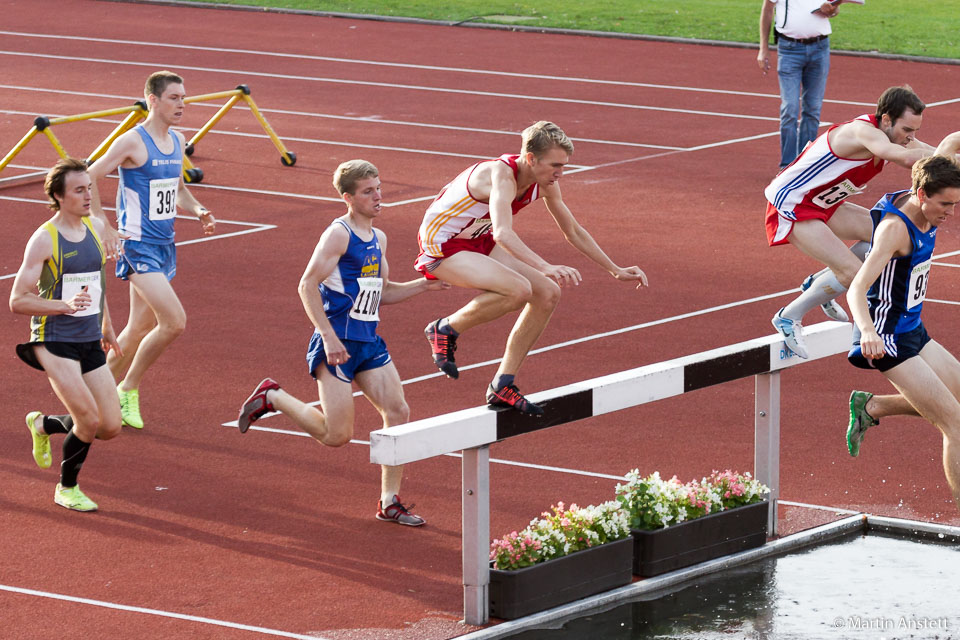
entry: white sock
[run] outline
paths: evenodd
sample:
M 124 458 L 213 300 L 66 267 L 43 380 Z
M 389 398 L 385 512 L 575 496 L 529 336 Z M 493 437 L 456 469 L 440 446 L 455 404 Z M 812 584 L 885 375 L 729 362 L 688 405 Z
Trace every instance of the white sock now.
M 383 508 L 385 508 L 390 505 L 396 502 L 396 495 L 392 493 L 383 493 L 380 498 L 380 502 Z
M 817 275 L 810 287 L 797 298 L 786 306 L 781 315 L 792 320 L 800 320 L 809 311 L 834 299 L 847 290 L 838 280 L 832 271 L 828 270 Z

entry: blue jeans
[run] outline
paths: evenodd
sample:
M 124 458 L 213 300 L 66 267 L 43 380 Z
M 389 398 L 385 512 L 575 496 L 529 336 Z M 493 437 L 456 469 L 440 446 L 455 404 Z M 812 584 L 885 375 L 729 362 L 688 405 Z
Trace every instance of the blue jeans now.
M 809 142 L 818 136 L 821 109 L 829 68 L 829 37 L 809 45 L 779 39 L 777 66 L 781 96 L 780 117 L 781 169 L 791 163 Z

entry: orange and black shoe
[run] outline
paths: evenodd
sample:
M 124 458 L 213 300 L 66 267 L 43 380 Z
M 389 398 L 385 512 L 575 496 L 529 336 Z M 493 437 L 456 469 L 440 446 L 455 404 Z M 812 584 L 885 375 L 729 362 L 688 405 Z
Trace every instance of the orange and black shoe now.
M 427 325 L 424 331 L 425 336 L 430 344 L 435 364 L 448 377 L 452 379 L 458 379 L 459 373 L 455 361 L 456 341 L 456 337 L 444 333 L 439 331 L 439 327 L 440 319 Z
M 492 384 L 488 386 L 486 398 L 487 403 L 492 406 L 513 408 L 522 413 L 530 415 L 541 415 L 545 412 L 540 406 L 527 400 L 519 391 L 516 385 L 511 384 L 495 390 Z

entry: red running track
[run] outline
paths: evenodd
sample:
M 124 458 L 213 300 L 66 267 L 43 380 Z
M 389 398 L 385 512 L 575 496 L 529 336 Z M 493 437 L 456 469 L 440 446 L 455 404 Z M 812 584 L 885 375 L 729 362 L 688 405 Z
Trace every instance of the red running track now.
M 765 335 L 772 315 L 815 264 L 792 249 L 769 249 L 762 230 L 763 188 L 777 165 L 776 80 L 756 74 L 753 50 L 745 49 L 76 0 L 53 3 L 4 0 L 0 49 L 0 147 L 11 148 L 39 114 L 62 115 L 131 104 L 149 71 L 164 67 L 182 72 L 192 95 L 224 90 L 244 82 L 299 161 L 285 169 L 251 116 L 237 109 L 199 145 L 194 159 L 207 177 L 193 192 L 221 218 L 220 235 L 260 228 L 258 232 L 180 246 L 176 288 L 188 312 L 188 329 L 150 372 L 141 393 L 147 428 L 95 446 L 83 472 L 83 488 L 102 506 L 98 514 L 68 514 L 50 500 L 57 473 L 35 468 L 21 416 L 33 409 L 60 410 L 43 376 L 24 367 L 7 347 L 0 356 L 8 417 L 3 429 L 0 609 L 11 638 L 38 638 L 82 628 L 92 637 L 248 638 L 268 633 L 170 617 L 170 613 L 323 638 L 448 638 L 461 634 L 459 465 L 448 456 L 407 466 L 403 494 L 430 523 L 415 531 L 375 521 L 378 475 L 362 443 L 331 451 L 299 436 L 282 416 L 243 436 L 224 425 L 259 379 L 270 374 L 300 398 L 317 398 L 302 359 L 310 328 L 296 294 L 297 281 L 323 228 L 343 210 L 328 182 L 337 163 L 364 156 L 380 166 L 388 203 L 379 225 L 388 235 L 393 279 L 412 279 L 416 231 L 426 200 L 468 163 L 518 148 L 518 131 L 537 119 L 553 119 L 577 140 L 573 163 L 590 168 L 564 177 L 565 200 L 615 261 L 644 267 L 652 285 L 640 293 L 609 278 L 563 242 L 540 204 L 516 218 L 521 235 L 544 257 L 580 268 L 584 284 L 567 292 L 538 346 L 558 346 L 528 358 L 519 382 L 528 393 Z M 491 527 L 495 535 L 519 528 L 556 501 L 594 503 L 612 498 L 616 477 L 635 467 L 690 479 L 720 468 L 752 467 L 752 382 L 745 380 L 504 442 L 492 451 L 496 459 L 556 467 L 560 472 L 494 464 Z M 855 370 L 839 357 L 793 369 L 783 376 L 782 496 L 786 501 L 960 525 L 942 474 L 939 433 L 919 419 L 885 420 L 855 461 L 844 452 L 846 401 L 850 388 L 888 389 L 882 377 Z M 957 67 L 834 55 L 823 120 L 841 121 L 868 111 L 884 87 L 908 81 L 929 104 L 921 137 L 935 142 L 960 121 L 956 100 Z M 405 381 L 435 373 L 420 332 L 425 324 L 469 299 L 465 291 L 428 294 L 384 310 L 383 334 Z M 495 365 L 467 369 L 458 382 L 434 377 L 405 386 L 414 419 L 477 405 Z M 0 191 L 7 240 L 0 249 L 0 277 L 16 272 L 25 240 L 45 217 L 39 184 Z M 464 335 L 458 359 L 481 364 L 500 357 L 511 317 Z M 57 130 L 67 149 L 84 156 L 113 127 L 104 121 Z M 924 314 L 932 335 L 957 353 L 953 305 L 932 302 Z M 834 512 L 786 506 L 780 528 L 789 533 L 835 518 Z M 956 303 L 960 295 L 955 269 L 937 268 L 928 297 Z M 907 184 L 907 172 L 890 167 L 858 202 L 868 205 L 884 192 Z M 46 167 L 55 159 L 45 140 L 36 140 L 14 163 Z M 8 347 L 25 338 L 28 320 L 7 314 L 0 336 Z M 118 329 L 126 315 L 126 285 L 111 280 L 108 292 Z M 379 423 L 369 404 L 358 400 L 356 439 L 363 440 Z M 190 134 L 213 114 L 212 107 L 193 105 L 184 119 Z M 948 225 L 940 233 L 939 254 L 960 250 L 957 232 Z M 180 242 L 199 239 L 199 226 L 185 219 L 177 228 Z M 164 612 L 168 615 L 78 603 L 76 597 Z M 647 323 L 646 327 L 565 347 L 565 342 Z M 357 64 L 315 56 L 408 65 Z M 12 278 L 0 279 L 0 294 L 7 296 Z M 59 19 L 38 21 L 45 8 Z

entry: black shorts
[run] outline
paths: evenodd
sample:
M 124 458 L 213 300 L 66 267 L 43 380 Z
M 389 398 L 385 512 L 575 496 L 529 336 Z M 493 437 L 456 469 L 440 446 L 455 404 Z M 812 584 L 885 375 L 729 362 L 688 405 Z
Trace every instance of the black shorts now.
M 876 359 L 867 359 L 862 355 L 860 341 L 855 342 L 852 349 L 848 354 L 848 360 L 856 367 L 866 369 L 874 369 L 884 372 L 889 370 L 909 359 L 916 356 L 931 339 L 922 323 L 915 328 L 905 333 L 883 336 L 887 353 L 883 357 Z
M 34 352 L 36 348 L 44 348 L 52 355 L 62 358 L 79 361 L 82 374 L 95 370 L 106 364 L 106 355 L 103 350 L 100 341 L 93 341 L 76 343 L 72 342 L 31 342 L 17 345 L 16 350 L 18 356 L 28 365 L 42 371 L 43 369 Z

